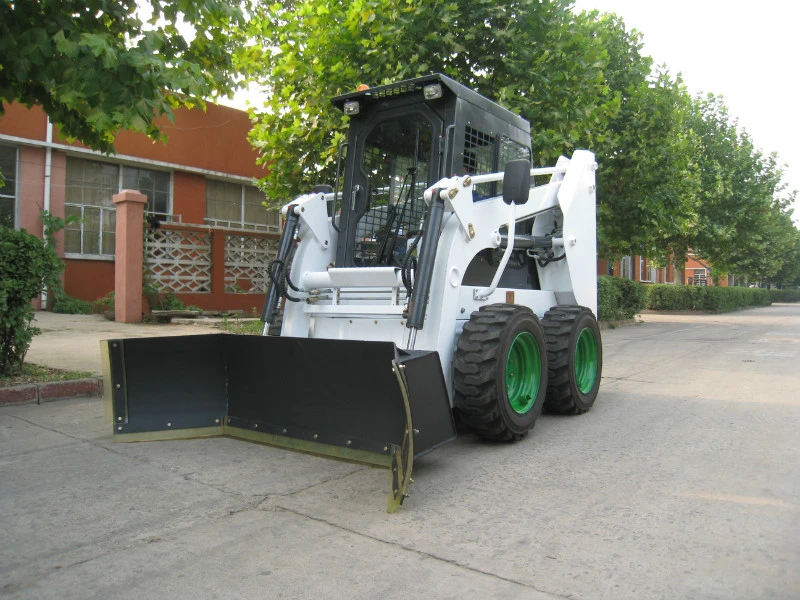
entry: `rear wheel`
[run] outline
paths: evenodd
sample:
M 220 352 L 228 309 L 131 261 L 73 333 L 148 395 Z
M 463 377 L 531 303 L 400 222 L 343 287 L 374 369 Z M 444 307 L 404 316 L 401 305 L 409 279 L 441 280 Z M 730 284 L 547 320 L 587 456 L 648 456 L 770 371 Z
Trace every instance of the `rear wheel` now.
M 559 306 L 547 312 L 541 322 L 546 336 L 549 369 L 548 386 L 545 408 L 550 412 L 565 414 L 578 414 L 588 411 L 594 404 L 599 388 L 602 369 L 602 348 L 600 332 L 595 318 L 590 309 L 580 306 Z
M 505 441 L 523 438 L 533 426 L 542 409 L 547 387 L 547 355 L 544 335 L 537 317 L 528 307 L 505 304 L 483 306 L 471 315 L 458 341 L 454 363 L 454 386 L 455 406 L 459 410 L 463 424 L 480 436 L 489 439 Z

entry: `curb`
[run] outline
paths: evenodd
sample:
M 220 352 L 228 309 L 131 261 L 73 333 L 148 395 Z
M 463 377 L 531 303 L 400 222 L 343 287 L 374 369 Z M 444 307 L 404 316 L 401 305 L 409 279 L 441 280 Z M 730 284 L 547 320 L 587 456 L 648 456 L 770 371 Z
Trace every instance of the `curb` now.
M 101 376 L 96 378 L 48 382 L 36 384 L 26 384 L 0 388 L 0 406 L 6 406 L 33 403 L 40 404 L 61 398 L 100 395 L 103 391 L 103 380 Z
M 226 319 L 219 317 L 184 318 L 177 317 L 171 319 L 171 324 L 178 325 L 189 325 L 198 327 L 215 328 L 219 327 L 227 320 L 228 323 L 245 323 L 257 321 L 261 319 L 257 317 L 230 317 Z

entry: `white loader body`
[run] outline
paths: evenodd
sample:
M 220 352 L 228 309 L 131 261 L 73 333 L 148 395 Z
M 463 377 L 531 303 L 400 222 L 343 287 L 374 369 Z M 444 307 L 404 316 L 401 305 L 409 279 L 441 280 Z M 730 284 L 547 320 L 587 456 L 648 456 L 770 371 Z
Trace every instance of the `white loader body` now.
M 408 301 L 398 267 L 327 268 L 332 262 L 338 234 L 327 214 L 327 202 L 332 198 L 321 193 L 303 196 L 286 205 L 282 211 L 294 210 L 299 217 L 298 246 L 291 270 L 291 277 L 300 290 L 297 294 L 301 302 L 285 302 L 281 336 L 393 342 L 400 348 L 438 351 L 447 385 L 452 397 L 451 365 L 458 336 L 472 312 L 487 304 L 506 303 L 527 306 L 541 317 L 554 306 L 579 304 L 597 312 L 596 271 L 595 156 L 590 151 L 577 151 L 570 160 L 562 157 L 554 168 L 532 169 L 532 177 L 550 176 L 550 182 L 531 188 L 527 204 L 507 205 L 500 196 L 473 202 L 473 188 L 480 183 L 503 180 L 503 173 L 456 177 L 438 182 L 426 190 L 426 199 L 437 189 L 447 196 L 447 208 L 439 241 L 424 327 L 418 333 L 412 347 L 404 316 Z M 542 216 L 533 224 L 533 235 L 546 235 L 552 226 L 551 214 L 558 208 L 563 215 L 562 236 L 554 242 L 566 255 L 565 259 L 538 269 L 542 289 L 487 288 L 462 284 L 463 275 L 478 252 L 488 248 L 501 248 L 501 227 L 513 231 L 508 222 Z
M 285 224 L 275 257 L 264 269 L 270 280 L 262 313 L 264 336 L 221 334 L 107 341 L 103 353 L 107 361 L 104 380 L 115 440 L 130 441 L 225 435 L 389 468 L 390 491 L 386 509 L 394 511 L 408 494 L 414 460 L 457 438 L 456 418 L 475 435 L 502 443 L 524 439 L 543 410 L 577 415 L 593 407 L 602 372 L 602 346 L 596 316 L 595 156 L 584 149 L 550 167 L 532 169 L 530 124 L 523 118 L 445 76 L 434 74 L 335 97 L 331 101 L 350 121 L 347 141 L 341 144 L 334 186 L 323 185 L 283 206 Z

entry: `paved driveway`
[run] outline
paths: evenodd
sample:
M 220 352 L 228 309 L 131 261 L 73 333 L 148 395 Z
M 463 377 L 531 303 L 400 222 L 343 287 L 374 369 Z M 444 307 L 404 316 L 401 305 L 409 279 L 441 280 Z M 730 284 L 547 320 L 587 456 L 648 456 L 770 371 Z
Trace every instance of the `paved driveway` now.
M 164 325 L 143 323 L 129 324 L 109 321 L 100 315 L 70 315 L 41 311 L 36 313 L 36 317 L 32 324 L 40 329 L 41 334 L 34 337 L 26 357 L 27 362 L 68 370 L 89 372 L 98 376 L 103 372 L 100 357 L 100 341 L 109 339 L 166 336 L 196 335 L 221 332 L 222 330 L 198 325 L 180 325 L 172 324 Z
M 7 598 L 188 598 L 404 598 L 751 599 L 800 597 L 800 359 L 800 305 L 778 305 L 726 315 L 645 316 L 645 324 L 603 332 L 605 352 L 604 381 L 595 410 L 578 418 L 543 416 L 528 439 L 513 445 L 487 444 L 468 434 L 416 462 L 412 496 L 393 516 L 384 512 L 388 472 L 227 439 L 113 444 L 100 398 L 0 408 L 0 596 Z

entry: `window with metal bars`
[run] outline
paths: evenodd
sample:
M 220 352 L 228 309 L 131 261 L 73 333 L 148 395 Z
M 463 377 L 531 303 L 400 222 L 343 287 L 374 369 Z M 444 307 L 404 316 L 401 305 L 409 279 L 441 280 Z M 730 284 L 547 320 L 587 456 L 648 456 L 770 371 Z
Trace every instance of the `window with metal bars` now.
M 145 194 L 148 199 L 146 210 L 159 216 L 165 218 L 171 215 L 170 201 L 171 177 L 169 172 L 126 166 L 123 170 L 123 180 L 122 189 L 133 189 Z
M 504 169 L 506 164 L 511 161 L 522 159 L 531 159 L 531 153 L 529 148 L 512 140 L 505 136 L 499 136 L 499 152 L 498 169 Z
M 215 227 L 234 229 L 244 229 L 277 233 L 280 229 L 280 215 L 275 211 L 267 210 L 263 205 L 265 198 L 264 194 L 258 189 L 252 186 L 206 179 L 206 208 L 205 223 Z
M 65 203 L 65 216 L 77 218 L 65 226 L 65 253 L 85 257 L 112 257 L 115 252 L 116 211 L 113 198 L 120 188 L 138 190 L 148 197 L 147 211 L 165 219 L 171 216 L 171 176 L 170 172 L 96 161 L 69 156 L 66 160 Z
M 367 210 L 357 222 L 353 261 L 359 266 L 402 265 L 411 238 L 418 232 L 425 213 L 423 194 L 429 183 L 429 167 L 433 138 L 433 129 L 430 123 L 419 115 L 409 115 L 399 119 L 389 120 L 377 125 L 366 138 L 362 167 L 368 178 L 369 201 Z
M 477 175 L 495 172 L 495 137 L 466 125 L 463 158 L 464 174 Z M 477 184 L 473 190 L 474 200 L 478 200 L 494 196 L 496 186 L 492 183 Z
M 491 173 L 502 170 L 507 162 L 519 159 L 531 159 L 530 149 L 502 135 L 498 137 L 482 132 L 470 126 L 466 126 L 463 159 L 463 169 L 465 174 L 476 175 Z M 497 196 L 499 191 L 496 182 L 475 185 L 474 200 Z
M 115 249 L 116 214 L 112 196 L 119 191 L 119 166 L 114 164 L 88 160 L 68 156 L 66 160 L 65 203 L 65 216 L 78 218 L 66 226 L 64 247 L 67 254 L 75 254 L 87 256 L 113 256 Z

